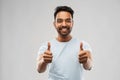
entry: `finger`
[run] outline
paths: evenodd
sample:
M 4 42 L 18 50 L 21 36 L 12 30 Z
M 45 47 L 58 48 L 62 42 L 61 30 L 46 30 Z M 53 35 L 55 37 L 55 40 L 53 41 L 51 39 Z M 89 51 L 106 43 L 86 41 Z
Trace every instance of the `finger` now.
M 86 53 L 82 52 L 79 54 L 79 57 L 86 56 Z
M 81 42 L 80 45 L 80 51 L 84 50 L 83 49 L 83 42 Z
M 43 55 L 43 58 L 52 58 L 54 56 L 50 55 Z
M 43 62 L 47 63 L 51 63 L 53 61 L 51 60 L 46 60 Z
M 44 58 L 44 60 L 47 64 L 48 63 L 52 62 L 52 58 Z
M 53 59 L 51 58 L 44 58 L 44 60 L 51 61 Z
M 51 48 L 50 42 L 48 42 L 48 49 L 46 49 L 50 51 L 50 46 Z
M 87 62 L 87 58 L 85 58 L 78 61 L 81 63 L 86 63 Z
M 44 54 L 51 55 L 53 54 L 49 51 L 47 49 L 44 53 Z
M 82 56 L 84 57 L 79 57 L 79 60 L 87 59 L 89 57 L 86 56 Z

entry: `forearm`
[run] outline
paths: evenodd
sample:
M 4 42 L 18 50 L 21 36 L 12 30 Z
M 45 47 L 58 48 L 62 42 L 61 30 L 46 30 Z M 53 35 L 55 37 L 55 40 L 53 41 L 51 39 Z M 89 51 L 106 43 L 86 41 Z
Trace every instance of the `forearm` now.
M 87 70 L 91 70 L 92 66 L 92 60 L 90 59 L 88 59 L 86 63 L 83 64 L 84 69 Z
M 37 71 L 40 73 L 44 72 L 46 69 L 47 65 L 48 64 L 44 62 L 42 56 L 44 54 L 40 55 L 41 56 L 37 58 Z
M 37 71 L 40 73 L 44 72 L 46 70 L 47 64 L 45 63 L 41 60 L 39 62 L 38 60 L 37 67 Z

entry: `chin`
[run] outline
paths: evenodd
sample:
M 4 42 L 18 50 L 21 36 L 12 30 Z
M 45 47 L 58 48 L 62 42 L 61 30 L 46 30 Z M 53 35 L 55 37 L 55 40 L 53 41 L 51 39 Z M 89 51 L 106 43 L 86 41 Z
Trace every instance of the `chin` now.
M 70 34 L 59 34 L 63 37 L 66 37 Z
M 61 37 L 65 37 L 69 36 L 71 31 L 70 31 L 63 33 L 59 31 L 58 32 Z

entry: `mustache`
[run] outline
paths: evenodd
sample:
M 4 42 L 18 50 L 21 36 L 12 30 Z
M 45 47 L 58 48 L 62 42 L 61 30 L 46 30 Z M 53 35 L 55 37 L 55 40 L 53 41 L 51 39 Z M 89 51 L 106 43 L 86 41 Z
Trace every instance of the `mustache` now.
M 59 27 L 59 30 L 63 30 L 61 29 L 64 28 L 71 29 L 67 26 L 63 26 Z

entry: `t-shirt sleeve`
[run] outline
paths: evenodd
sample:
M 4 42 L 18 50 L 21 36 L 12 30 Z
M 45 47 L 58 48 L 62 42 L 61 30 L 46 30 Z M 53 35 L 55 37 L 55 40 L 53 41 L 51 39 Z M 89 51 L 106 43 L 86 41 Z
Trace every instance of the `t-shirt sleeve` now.
M 42 55 L 47 49 L 47 43 L 42 43 L 40 46 L 38 53 L 38 57 L 41 53 Z
M 83 49 L 86 50 L 90 50 L 88 51 L 92 52 L 91 46 L 86 42 L 85 41 L 81 41 L 83 42 Z

